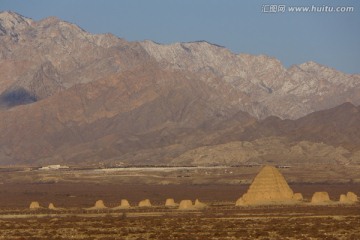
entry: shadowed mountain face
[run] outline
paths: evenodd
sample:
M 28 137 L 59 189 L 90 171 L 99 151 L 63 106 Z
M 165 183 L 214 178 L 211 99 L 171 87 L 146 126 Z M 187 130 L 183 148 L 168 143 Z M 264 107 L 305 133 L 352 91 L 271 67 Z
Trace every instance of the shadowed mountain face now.
M 282 120 L 276 117 L 270 117 L 264 120 L 256 122 L 242 129 L 237 129 L 236 124 L 228 123 L 227 119 L 222 125 L 227 127 L 221 131 L 225 133 L 217 136 L 209 145 L 192 149 L 181 154 L 173 161 L 179 164 L 211 164 L 224 163 L 228 165 L 235 165 L 241 163 L 298 164 L 321 164 L 325 163 L 338 164 L 360 164 L 360 107 L 356 107 L 349 103 L 345 103 L 334 108 L 316 112 L 296 120 Z
M 0 105 L 4 108 L 9 108 L 14 107 L 18 105 L 23 105 L 32 103 L 37 101 L 37 98 L 32 93 L 21 87 L 17 87 L 19 88 L 9 89 L 1 94 L 0 97 Z
M 281 136 L 294 141 L 298 141 L 305 140 L 315 142 L 321 142 L 336 146 L 343 146 L 349 149 L 360 149 L 360 107 L 357 107 L 350 103 L 345 103 L 333 108 L 312 113 L 306 116 L 293 121 L 289 120 L 284 120 L 274 117 L 270 117 L 256 124 L 241 134 L 240 138 L 256 139 L 262 137 L 277 136 Z
M 286 148 L 301 141 L 322 142 L 330 147 L 323 148 L 329 151 L 341 146 L 350 151 L 344 158 L 350 159 L 359 148 L 359 109 L 350 103 L 339 105 L 345 102 L 360 103 L 360 76 L 345 74 L 312 62 L 285 69 L 278 60 L 266 56 L 236 55 L 222 47 L 205 42 L 181 43 L 161 45 L 150 42 L 128 42 L 109 34 L 93 35 L 74 25 L 52 17 L 37 22 L 11 12 L 1 12 L 0 20 L 0 164 L 30 164 L 51 163 L 96 164 L 100 162 L 115 164 L 127 163 L 136 164 L 182 163 L 181 157 L 198 148 L 229 143 L 233 141 L 253 141 L 264 138 L 276 145 Z M 275 138 L 288 143 L 283 146 Z M 338 106 L 332 110 L 316 111 Z
M 64 89 L 61 78 L 54 67 L 50 62 L 44 62 L 34 74 L 32 78 L 27 81 L 19 81 L 14 84 L 3 92 L 0 96 L 0 106 L 6 109 L 14 107 L 19 105 L 23 105 L 30 104 L 39 100 L 46 98 L 63 90 Z

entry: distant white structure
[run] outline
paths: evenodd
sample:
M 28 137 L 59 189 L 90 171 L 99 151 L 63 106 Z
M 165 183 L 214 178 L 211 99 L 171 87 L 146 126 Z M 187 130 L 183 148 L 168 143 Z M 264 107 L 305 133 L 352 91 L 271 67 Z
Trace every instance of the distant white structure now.
M 44 166 L 38 169 L 41 170 L 55 170 L 62 169 L 66 169 L 70 168 L 68 166 L 54 165 L 47 165 L 49 166 Z
M 283 169 L 287 168 L 291 168 L 291 166 L 289 165 L 277 165 L 276 168 L 283 168 Z

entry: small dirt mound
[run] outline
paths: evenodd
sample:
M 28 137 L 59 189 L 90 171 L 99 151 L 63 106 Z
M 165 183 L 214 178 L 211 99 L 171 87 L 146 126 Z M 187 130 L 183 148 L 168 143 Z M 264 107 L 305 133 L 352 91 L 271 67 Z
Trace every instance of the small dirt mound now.
M 151 207 L 152 206 L 150 200 L 149 199 L 145 199 L 145 200 L 140 201 L 138 205 L 140 207 Z
M 129 209 L 131 207 L 128 201 L 129 200 L 123 199 L 122 199 L 119 206 L 118 206 L 112 209 L 115 209 L 113 210 L 120 209 Z
M 194 208 L 194 206 L 191 200 L 182 200 L 180 203 L 179 208 L 177 209 L 182 210 L 193 210 Z
M 167 200 L 166 198 L 165 206 L 168 207 L 175 207 L 179 205 L 177 204 L 176 204 L 173 198 L 168 198 Z
M 207 204 L 200 202 L 197 198 L 194 205 L 194 207 L 198 209 L 202 209 L 207 207 Z
M 56 210 L 56 208 L 53 203 L 50 203 L 48 207 L 48 209 L 55 210 Z
M 41 207 L 39 203 L 40 202 L 34 201 L 30 203 L 29 209 L 34 210 L 40 209 Z
M 311 202 L 313 204 L 326 204 L 331 203 L 331 201 L 328 193 L 326 192 L 315 192 L 312 197 Z
M 349 192 L 345 195 L 346 194 L 341 194 L 339 200 L 340 203 L 347 204 L 353 204 L 357 202 L 358 202 L 358 197 L 355 193 L 351 192 Z
M 294 200 L 299 201 L 303 201 L 303 197 L 302 193 L 294 193 L 293 198 Z
M 347 199 L 352 202 L 358 202 L 358 196 L 353 192 L 348 192 L 346 196 L 347 196 Z
M 105 209 L 107 208 L 104 203 L 103 200 L 98 200 L 93 207 L 87 208 L 85 209 L 88 210 L 96 210 Z
M 50 203 L 48 207 L 48 209 L 53 210 L 65 210 L 63 208 L 59 208 L 55 207 L 53 203 Z

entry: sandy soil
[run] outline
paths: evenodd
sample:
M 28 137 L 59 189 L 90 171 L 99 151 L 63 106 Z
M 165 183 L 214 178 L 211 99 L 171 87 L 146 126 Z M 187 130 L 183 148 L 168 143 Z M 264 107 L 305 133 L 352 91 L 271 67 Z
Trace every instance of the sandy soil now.
M 360 205 L 336 207 L 332 206 L 312 207 L 307 206 L 277 207 L 238 208 L 222 206 L 213 206 L 203 211 L 185 212 L 173 210 L 167 211 L 158 210 L 154 212 L 136 212 L 129 210 L 113 213 L 92 212 L 88 214 L 53 214 L 44 210 L 40 213 L 33 212 L 25 218 L 4 218 L 0 214 L 0 239 L 103 239 L 181 239 L 185 240 L 200 239 L 333 239 L 360 239 Z
M 0 177 L 0 239 L 182 239 L 186 240 L 199 239 L 360 239 L 360 203 L 353 206 L 279 206 L 244 208 L 234 207 L 235 202 L 246 190 L 259 169 L 259 167 L 249 168 L 178 169 L 132 169 L 118 171 L 114 170 L 28 171 L 2 171 Z M 345 168 L 326 167 L 324 171 L 317 175 L 315 170 L 309 171 L 297 168 L 281 169 L 286 179 L 290 179 L 290 187 L 296 192 L 301 192 L 308 201 L 315 191 L 328 191 L 332 200 L 338 200 L 341 193 L 352 191 L 360 195 L 360 184 L 356 170 L 352 170 L 347 173 Z M 96 200 L 102 199 L 108 207 L 118 206 L 122 198 L 127 198 L 132 206 L 137 205 L 140 200 L 149 198 L 155 207 L 142 209 L 134 208 L 127 210 L 106 210 L 86 211 L 82 209 L 93 206 Z M 167 198 L 174 198 L 177 203 L 183 199 L 199 199 L 210 206 L 203 211 L 187 212 L 168 209 L 163 206 Z M 37 201 L 46 208 L 50 202 L 65 210 L 55 212 L 45 209 L 30 211 L 28 208 L 31 201 Z

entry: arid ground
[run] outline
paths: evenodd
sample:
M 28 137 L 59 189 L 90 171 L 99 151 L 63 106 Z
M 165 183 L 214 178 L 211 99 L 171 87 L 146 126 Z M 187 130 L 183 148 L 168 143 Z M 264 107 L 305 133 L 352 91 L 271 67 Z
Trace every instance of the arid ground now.
M 247 189 L 260 167 L 237 167 L 227 168 L 218 167 L 214 168 L 160 168 L 114 169 L 100 170 L 88 169 L 84 170 L 20 171 L 12 169 L 2 169 L 0 183 L 0 239 L 187 239 L 360 239 L 360 204 L 350 205 L 311 206 L 307 203 L 297 206 L 259 207 L 246 208 L 234 206 L 235 202 Z M 301 192 L 307 202 L 315 191 L 328 191 L 332 201 L 338 201 L 340 194 L 350 191 L 360 194 L 360 183 L 356 168 L 328 166 L 321 166 L 310 169 L 295 167 L 281 170 L 294 192 Z M 126 210 L 106 210 L 87 211 L 83 209 L 94 205 L 96 200 L 102 199 L 109 208 L 117 206 L 122 198 L 128 199 L 131 205 L 136 206 L 141 199 L 149 198 L 154 207 L 141 209 L 136 207 Z M 174 198 L 177 203 L 183 199 L 199 199 L 209 205 L 208 209 L 193 211 L 182 211 L 163 207 L 166 198 Z M 28 209 L 31 201 L 38 201 L 44 209 L 32 211 Z M 65 208 L 59 212 L 46 209 L 49 203 L 54 203 L 56 207 Z
M 192 212 L 184 212 L 162 208 L 156 208 L 140 210 L 109 211 L 109 210 L 86 212 L 63 212 L 55 213 L 48 210 L 41 210 L 36 213 L 28 211 L 24 213 L 2 214 L 0 221 L 0 239 L 182 239 L 186 240 L 197 239 L 355 239 L 360 239 L 360 205 L 355 206 L 331 206 L 311 206 L 240 208 L 225 206 L 212 206 L 205 210 Z

